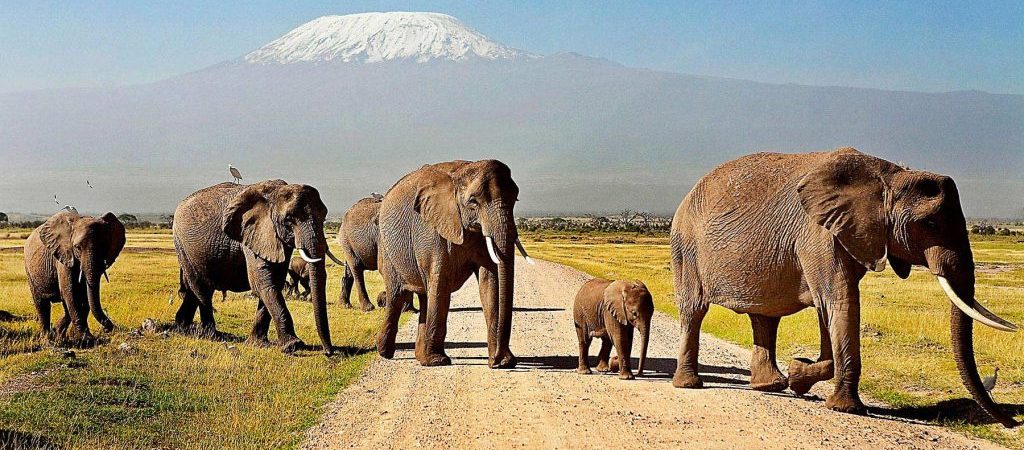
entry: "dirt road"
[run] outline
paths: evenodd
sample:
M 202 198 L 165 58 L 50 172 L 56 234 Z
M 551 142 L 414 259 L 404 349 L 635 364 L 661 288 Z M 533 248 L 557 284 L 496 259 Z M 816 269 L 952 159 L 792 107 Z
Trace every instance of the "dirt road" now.
M 375 359 L 362 377 L 328 406 L 321 424 L 308 431 L 306 448 L 502 448 L 509 447 L 582 448 L 671 448 L 687 446 L 706 448 L 997 448 L 991 443 L 967 438 L 940 428 L 884 418 L 851 416 L 826 410 L 821 401 L 794 398 L 791 394 L 765 394 L 747 389 L 749 351 L 703 334 L 700 358 L 706 389 L 678 390 L 670 385 L 678 342 L 678 321 L 657 313 L 654 319 L 649 352 L 650 374 L 634 381 L 619 381 L 614 374 L 576 375 L 577 344 L 571 314 L 573 296 L 588 276 L 565 266 L 539 261 L 535 267 L 518 263 L 512 348 L 521 363 L 512 372 L 487 369 L 486 331 L 474 280 L 455 295 L 449 320 L 448 351 L 454 365 L 440 368 L 421 368 L 412 355 L 415 321 L 410 321 L 399 334 L 399 350 L 394 360 Z M 819 386 L 813 393 L 823 398 L 827 387 Z M 590 355 L 597 355 L 596 341 Z

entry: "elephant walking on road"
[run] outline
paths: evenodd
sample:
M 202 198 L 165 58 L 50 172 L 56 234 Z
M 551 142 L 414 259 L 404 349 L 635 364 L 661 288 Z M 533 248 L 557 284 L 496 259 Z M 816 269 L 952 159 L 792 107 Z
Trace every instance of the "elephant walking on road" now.
M 316 327 L 325 352 L 329 355 L 333 351 L 327 318 L 325 289 L 326 279 L 324 256 L 330 256 L 323 228 L 327 210 L 317 190 L 310 186 L 275 180 L 249 185 L 223 183 L 194 192 L 177 206 L 173 228 L 173 237 L 180 268 L 179 296 L 183 299 L 175 320 L 178 328 L 190 329 L 198 308 L 204 334 L 216 333 L 212 296 L 215 291 L 245 292 L 251 289 L 258 297 L 258 305 L 249 341 L 259 344 L 269 344 L 268 335 L 271 317 L 275 323 L 279 347 L 286 353 L 306 346 L 295 334 L 293 322 L 282 293 L 292 252 L 297 249 L 301 257 L 307 262 Z
M 378 271 L 378 237 L 379 233 L 378 214 L 383 198 L 369 197 L 358 201 L 345 213 L 337 237 L 341 250 L 341 256 L 346 265 L 341 285 L 339 304 L 348 308 L 352 307 L 350 296 L 355 287 L 363 311 L 370 311 L 374 309 L 365 286 L 364 271 Z M 385 307 L 385 296 L 383 291 L 378 297 L 378 306 Z M 420 305 L 424 303 L 424 294 L 418 294 Z M 409 309 L 416 311 L 409 302 Z
M 882 271 L 888 261 L 897 275 L 906 279 L 913 264 L 925 267 L 936 277 L 954 306 L 951 310 L 952 350 L 965 385 L 983 410 L 1008 427 L 1017 423 L 997 408 L 979 378 L 974 356 L 971 318 L 1000 330 L 1015 331 L 1016 326 L 994 315 L 975 300 L 975 266 L 956 184 L 949 177 L 905 168 L 846 147 L 832 152 L 801 154 L 758 153 L 726 163 L 702 178 L 685 198 L 674 215 L 671 233 L 672 261 L 676 298 L 680 309 L 682 334 L 678 364 L 673 380 L 675 387 L 694 388 L 703 386 L 697 372 L 700 323 L 712 302 L 751 317 L 754 347 L 750 383 L 756 390 L 779 391 L 789 386 L 799 394 L 806 393 L 815 382 L 838 378 L 825 406 L 838 411 L 862 413 L 865 409 L 857 393 L 861 371 L 859 282 L 868 270 Z M 794 360 L 787 379 L 776 366 L 776 338 L 780 318 L 811 306 L 818 311 L 821 345 L 818 361 L 810 364 Z
M 115 261 L 126 243 L 125 228 L 113 213 L 107 213 L 99 218 L 84 216 L 72 211 L 62 211 L 54 215 L 32 232 L 24 246 L 24 261 L 30 289 L 37 312 L 42 333 L 52 338 L 63 339 L 69 326 L 73 323 L 78 334 L 76 341 L 83 345 L 90 345 L 95 339 L 88 329 L 88 315 L 90 311 L 106 332 L 110 332 L 115 326 L 103 309 L 100 300 L 100 279 Z M 51 303 L 61 303 L 64 308 L 64 314 L 51 334 Z
M 426 295 L 426 305 L 421 304 L 415 356 L 423 366 L 447 365 L 452 362 L 443 350 L 452 291 L 460 288 L 470 276 L 477 275 L 488 333 L 488 365 L 493 368 L 512 368 L 517 362 L 509 347 L 514 289 L 514 247 L 518 238 L 513 212 L 519 191 L 508 166 L 496 160 L 473 161 L 456 161 L 425 166 L 403 177 L 385 195 L 379 211 L 379 264 L 387 295 L 387 318 L 377 340 L 378 353 L 386 358 L 393 358 L 399 315 L 413 293 Z

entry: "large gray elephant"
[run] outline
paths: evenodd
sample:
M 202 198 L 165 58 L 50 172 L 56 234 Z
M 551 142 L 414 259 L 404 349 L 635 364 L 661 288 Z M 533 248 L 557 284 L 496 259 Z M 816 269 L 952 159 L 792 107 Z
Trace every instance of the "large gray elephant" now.
M 42 333 L 51 337 L 63 339 L 69 325 L 73 322 L 78 333 L 77 340 L 81 345 L 89 345 L 95 340 L 88 327 L 88 314 L 90 310 L 105 331 L 109 332 L 114 328 L 114 324 L 102 308 L 100 297 L 100 279 L 115 261 L 126 243 L 125 228 L 113 213 L 107 213 L 99 218 L 80 216 L 77 212 L 62 211 L 54 215 L 32 232 L 24 246 L 24 262 L 30 288 Z M 58 323 L 55 332 L 51 334 L 51 303 L 62 303 L 65 313 Z
M 282 295 L 292 250 L 298 249 L 300 256 L 307 262 L 316 327 L 325 352 L 329 355 L 333 352 L 327 317 L 325 288 L 326 280 L 324 256 L 330 256 L 323 228 L 327 210 L 315 187 L 275 180 L 248 185 L 223 183 L 194 192 L 177 206 L 173 228 L 173 237 L 180 268 L 179 294 L 182 304 L 176 314 L 176 325 L 183 330 L 191 328 L 196 310 L 199 310 L 203 333 L 216 334 L 212 296 L 215 291 L 254 291 L 258 299 L 258 306 L 249 340 L 254 343 L 267 345 L 270 320 L 274 320 L 280 348 L 287 353 L 306 346 L 295 334 L 293 322 Z
M 832 152 L 801 154 L 758 153 L 726 163 L 702 178 L 682 202 L 674 216 L 671 234 L 672 260 L 676 297 L 680 307 L 682 336 L 678 364 L 673 380 L 675 387 L 702 387 L 697 371 L 699 329 L 709 305 L 715 303 L 751 317 L 754 345 L 750 383 L 755 389 L 778 391 L 790 386 L 798 394 L 806 393 L 815 382 L 838 378 L 825 406 L 838 411 L 862 413 L 865 409 L 857 393 L 861 370 L 859 282 L 868 270 L 881 271 L 888 262 L 899 277 L 907 278 L 912 265 L 925 266 L 936 278 L 951 301 L 951 339 L 955 358 L 964 383 L 980 406 L 1000 423 L 1011 427 L 1018 423 L 997 408 L 979 378 L 974 356 L 971 319 L 1004 331 L 1016 331 L 1016 326 L 994 315 L 975 300 L 975 266 L 956 184 L 949 177 L 905 168 L 846 147 Z M 793 362 L 788 380 L 777 368 L 775 349 L 779 318 L 813 306 L 818 313 L 822 345 L 817 363 Z
M 519 190 L 507 165 L 495 160 L 455 161 L 425 166 L 403 177 L 385 195 L 379 211 L 379 267 L 386 289 L 387 318 L 377 340 L 378 353 L 387 358 L 393 357 L 399 316 L 412 293 L 426 294 L 426 305 L 421 304 L 415 355 L 423 366 L 448 365 L 451 361 L 444 351 L 447 318 L 452 292 L 460 288 L 472 274 L 478 277 L 482 305 L 488 332 L 488 365 L 493 368 L 512 368 L 517 362 L 509 347 L 514 289 L 514 246 L 519 240 L 513 213 Z

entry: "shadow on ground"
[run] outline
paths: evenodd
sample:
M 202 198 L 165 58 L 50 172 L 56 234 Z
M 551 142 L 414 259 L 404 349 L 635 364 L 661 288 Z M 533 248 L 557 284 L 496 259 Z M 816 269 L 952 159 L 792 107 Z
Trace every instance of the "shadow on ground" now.
M 963 422 L 974 425 L 984 425 L 998 423 L 981 409 L 973 399 L 967 398 L 955 398 L 941 401 L 931 405 L 894 408 L 888 407 L 868 407 L 869 415 L 907 420 L 936 422 Z M 1012 416 L 1019 416 L 1024 414 L 1024 404 L 1000 404 L 999 408 Z
M 746 385 L 749 381 L 737 377 L 749 377 L 750 373 L 748 370 L 734 367 L 701 365 L 699 369 L 702 378 L 706 382 L 736 385 Z M 575 370 L 578 366 L 578 356 L 526 356 L 518 358 L 520 367 L 525 368 L 547 370 Z M 675 371 L 677 361 L 673 358 L 660 358 L 648 357 L 643 378 L 648 379 L 670 379 Z M 591 356 L 588 361 L 593 369 L 597 366 L 597 356 Z M 632 357 L 632 367 L 635 374 L 638 368 L 638 358 Z
M 555 312 L 564 311 L 564 308 L 550 307 L 537 307 L 533 308 L 525 307 L 513 307 L 513 312 L 529 313 L 534 312 Z M 482 307 L 454 307 L 449 309 L 449 312 L 482 312 Z
M 40 449 L 55 449 L 60 447 L 44 436 L 5 429 L 0 429 L 0 450 Z

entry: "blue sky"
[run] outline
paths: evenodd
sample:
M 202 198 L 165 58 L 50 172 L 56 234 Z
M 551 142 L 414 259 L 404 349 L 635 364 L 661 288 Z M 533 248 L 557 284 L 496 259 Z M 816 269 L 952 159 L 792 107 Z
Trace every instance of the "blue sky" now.
M 542 54 L 571 51 L 610 59 L 627 65 L 686 73 L 781 83 L 852 86 L 924 91 L 976 89 L 990 92 L 1024 94 L 1024 2 L 873 2 L 861 1 L 725 2 L 461 1 L 412 2 L 404 1 L 307 1 L 297 2 L 243 1 L 231 2 L 45 1 L 19 2 L 0 0 L 0 92 L 55 87 L 143 83 L 199 69 L 243 54 L 320 15 L 393 10 L 442 12 L 458 17 L 471 26 L 507 45 Z

